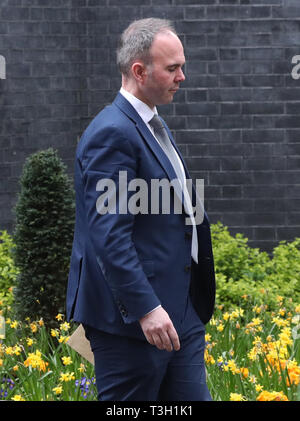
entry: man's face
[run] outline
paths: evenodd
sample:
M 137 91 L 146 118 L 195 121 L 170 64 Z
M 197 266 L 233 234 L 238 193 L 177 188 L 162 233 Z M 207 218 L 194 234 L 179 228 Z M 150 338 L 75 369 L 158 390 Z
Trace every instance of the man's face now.
M 178 37 L 171 32 L 163 33 L 157 35 L 151 47 L 150 52 L 152 59 L 152 63 L 146 67 L 146 75 L 143 83 L 141 87 L 145 102 L 150 106 L 166 104 L 171 102 L 175 93 L 179 88 L 180 82 L 184 81 L 185 77 L 182 70 L 182 67 L 185 63 L 185 59 L 183 47 Z

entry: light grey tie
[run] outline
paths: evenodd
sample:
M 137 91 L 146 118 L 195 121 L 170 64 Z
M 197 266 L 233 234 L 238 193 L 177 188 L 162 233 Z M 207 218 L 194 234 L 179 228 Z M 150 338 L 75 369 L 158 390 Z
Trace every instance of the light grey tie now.
M 156 113 L 148 123 L 153 127 L 154 133 L 162 148 L 166 154 L 170 161 L 173 167 L 177 177 L 181 184 L 181 195 L 184 199 L 184 206 L 187 211 L 186 200 L 191 200 L 185 187 L 185 176 L 182 171 L 179 161 L 180 158 L 178 157 L 169 137 L 167 131 L 160 118 Z M 197 264 L 198 262 L 198 244 L 197 233 L 196 228 L 193 222 L 192 248 L 192 255 Z

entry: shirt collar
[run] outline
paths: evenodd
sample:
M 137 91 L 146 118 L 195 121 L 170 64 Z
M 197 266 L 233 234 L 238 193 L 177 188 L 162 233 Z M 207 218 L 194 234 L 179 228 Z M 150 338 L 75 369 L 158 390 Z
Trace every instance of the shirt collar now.
M 121 86 L 120 92 L 130 103 L 135 109 L 140 116 L 146 124 L 149 124 L 149 122 L 153 117 L 156 114 L 158 114 L 155 106 L 152 110 L 149 106 L 129 92 L 122 87 Z

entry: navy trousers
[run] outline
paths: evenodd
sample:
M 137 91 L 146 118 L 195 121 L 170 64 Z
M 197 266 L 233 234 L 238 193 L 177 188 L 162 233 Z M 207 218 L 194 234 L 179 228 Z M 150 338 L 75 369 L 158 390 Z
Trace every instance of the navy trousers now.
M 90 342 L 95 361 L 95 373 L 99 401 L 208 401 L 212 399 L 206 384 L 206 375 L 204 361 L 205 339 L 205 327 L 196 313 L 190 299 L 188 299 L 186 309 L 185 317 L 178 332 L 181 346 L 179 351 L 168 352 L 164 350 L 160 350 L 147 342 L 135 339 L 111 334 L 100 331 L 85 325 L 86 336 Z

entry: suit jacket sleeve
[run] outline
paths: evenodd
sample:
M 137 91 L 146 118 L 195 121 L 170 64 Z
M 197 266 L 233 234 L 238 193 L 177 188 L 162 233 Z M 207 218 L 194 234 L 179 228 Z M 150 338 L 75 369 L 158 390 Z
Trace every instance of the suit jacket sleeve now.
M 121 189 L 121 197 L 128 201 L 134 192 L 124 192 L 119 183 L 119 171 L 126 172 L 128 184 L 131 179 L 136 178 L 136 170 L 137 160 L 132 146 L 124 134 L 117 127 L 108 127 L 94 132 L 84 145 L 82 155 L 78 157 L 81 165 L 84 190 L 84 202 L 90 239 L 94 248 L 97 260 L 105 279 L 108 284 L 125 323 L 136 321 L 156 307 L 161 304 L 148 280 L 141 265 L 132 237 L 134 226 L 134 215 L 128 212 L 120 213 L 120 205 L 119 194 Z M 97 191 L 99 184 L 105 179 L 113 180 L 115 187 L 116 211 L 114 215 L 113 209 L 105 214 L 100 214 L 96 207 L 98 198 L 104 191 Z

